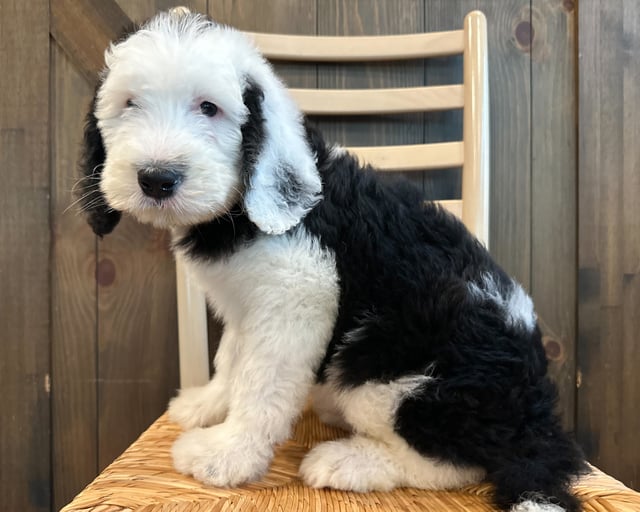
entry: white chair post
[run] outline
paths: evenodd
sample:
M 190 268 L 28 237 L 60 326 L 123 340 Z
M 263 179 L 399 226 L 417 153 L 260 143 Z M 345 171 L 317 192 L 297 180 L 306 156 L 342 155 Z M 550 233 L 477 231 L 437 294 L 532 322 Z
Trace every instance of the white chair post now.
M 207 312 L 205 295 L 190 279 L 186 273 L 183 262 L 177 258 L 176 263 L 179 351 L 180 384 L 181 388 L 204 385 L 209 381 L 209 362 L 207 324 Z
M 489 249 L 489 96 L 488 73 L 487 30 L 486 17 L 479 11 L 473 11 L 466 16 L 464 24 L 465 44 L 463 58 L 465 93 L 465 102 L 463 118 L 464 159 L 462 181 L 462 192 L 463 204 L 462 221 Z

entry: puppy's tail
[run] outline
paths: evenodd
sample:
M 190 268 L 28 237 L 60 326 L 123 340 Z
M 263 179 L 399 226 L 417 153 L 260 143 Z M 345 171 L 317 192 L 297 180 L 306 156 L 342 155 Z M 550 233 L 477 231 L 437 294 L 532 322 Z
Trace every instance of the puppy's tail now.
M 487 478 L 494 486 L 494 501 L 501 509 L 513 512 L 579 512 L 582 508 L 579 500 L 571 491 L 571 484 L 577 476 L 588 472 L 588 467 L 579 448 L 556 424 L 544 432 L 531 433 L 513 452 L 487 471 Z

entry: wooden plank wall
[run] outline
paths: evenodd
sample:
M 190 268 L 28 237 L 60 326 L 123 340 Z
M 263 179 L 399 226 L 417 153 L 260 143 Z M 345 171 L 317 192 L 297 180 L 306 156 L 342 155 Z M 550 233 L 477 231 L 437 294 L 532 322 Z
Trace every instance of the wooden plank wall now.
M 48 2 L 44 0 L 29 2 L 6 0 L 0 6 L 0 169 L 2 180 L 0 191 L 0 324 L 0 388 L 2 392 L 2 413 L 0 427 L 0 510 L 47 511 L 50 503 L 50 451 L 49 358 L 50 320 L 49 201 L 50 189 L 48 161 L 49 154 L 49 34 Z
M 48 38 L 49 11 L 55 36 L 60 43 L 65 22 L 75 21 L 80 30 L 105 34 L 128 16 L 138 21 L 172 5 L 184 4 L 242 29 L 313 34 L 367 34 L 441 30 L 461 27 L 464 14 L 477 7 L 487 14 L 489 30 L 491 117 L 491 246 L 494 257 L 532 293 L 537 305 L 552 373 L 559 387 L 564 425 L 576 431 L 591 460 L 627 483 L 639 487 L 640 451 L 633 437 L 640 425 L 632 405 L 639 397 L 640 379 L 634 369 L 640 358 L 633 334 L 638 331 L 640 238 L 638 126 L 634 114 L 640 106 L 638 51 L 640 47 L 640 13 L 635 0 L 589 0 L 580 6 L 573 0 L 268 0 L 125 0 L 98 2 L 100 10 L 85 9 L 87 2 L 66 0 L 1 1 L 0 10 L 0 162 L 5 186 L 0 189 L 0 333 L 0 384 L 6 393 L 0 430 L 0 510 L 47 510 L 60 508 L 161 413 L 178 385 L 174 273 L 166 235 L 125 219 L 113 235 L 98 242 L 71 205 L 83 119 L 94 89 L 88 72 Z M 459 60 L 440 59 L 396 65 L 343 66 L 278 64 L 277 70 L 291 86 L 333 86 L 438 84 L 460 80 Z M 330 139 L 350 144 L 389 144 L 450 140 L 461 135 L 461 115 L 393 116 L 364 123 L 358 119 L 314 119 Z M 459 169 L 411 175 L 429 197 L 460 193 Z M 84 56 L 102 52 L 103 41 Z
M 576 366 L 576 275 L 577 243 L 576 236 L 577 214 L 577 163 L 576 159 L 577 143 L 577 101 L 575 92 L 576 76 L 576 4 L 571 1 L 558 1 L 552 2 L 536 0 L 532 2 L 530 25 L 533 36 L 530 47 L 531 61 L 531 254 L 531 290 L 542 327 L 547 355 L 551 362 L 551 372 L 559 387 L 564 425 L 575 430 Z
M 52 470 L 54 477 L 54 498 L 72 495 L 86 478 L 98 470 L 97 455 L 97 352 L 96 251 L 97 243 L 94 237 L 87 235 L 85 218 L 69 207 L 73 202 L 73 190 L 77 177 L 77 162 L 79 151 L 78 134 L 82 133 L 85 110 L 91 99 L 93 88 L 68 60 L 56 44 L 51 51 L 52 83 L 52 114 L 51 139 L 53 258 L 52 290 L 53 294 L 52 337 L 52 373 L 53 389 L 52 398 L 53 418 Z
M 593 461 L 636 488 L 640 487 L 640 451 L 636 436 L 640 430 L 640 417 L 636 405 L 640 399 L 640 376 L 637 370 L 640 359 L 638 336 L 640 329 L 640 173 L 640 123 L 637 116 L 640 103 L 640 62 L 637 57 L 640 52 L 640 8 L 635 0 L 603 0 L 582 3 L 580 11 L 580 39 L 579 122 L 581 133 L 579 150 L 580 166 L 579 195 L 579 337 L 578 358 L 581 374 L 577 411 L 579 439 Z

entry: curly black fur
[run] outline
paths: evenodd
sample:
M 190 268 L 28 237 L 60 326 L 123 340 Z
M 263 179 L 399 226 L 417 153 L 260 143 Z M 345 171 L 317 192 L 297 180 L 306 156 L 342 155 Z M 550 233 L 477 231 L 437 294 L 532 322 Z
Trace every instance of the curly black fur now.
M 406 398 L 397 411 L 395 431 L 420 453 L 457 464 L 483 467 L 495 488 L 495 503 L 505 510 L 528 494 L 538 493 L 574 512 L 580 509 L 579 501 L 568 491 L 572 478 L 587 469 L 580 451 L 562 429 L 554 411 L 557 390 L 547 375 L 547 366 L 539 329 L 505 322 L 504 313 L 493 301 L 470 294 L 469 282 L 479 282 L 489 274 L 501 295 L 506 295 L 515 285 L 459 220 L 434 204 L 424 202 L 420 191 L 407 181 L 383 178 L 367 168 L 363 169 L 351 154 L 330 155 L 320 135 L 308 127 L 309 141 L 318 156 L 318 164 L 323 180 L 323 199 L 303 221 L 307 229 L 335 254 L 341 289 L 339 314 L 329 349 L 317 377 L 321 381 L 337 373 L 341 386 L 354 387 L 369 381 L 387 382 L 406 375 L 430 375 L 435 379 Z
M 176 247 L 186 249 L 191 257 L 198 259 L 211 261 L 228 256 L 240 245 L 247 243 L 256 237 L 259 231 L 256 225 L 249 219 L 241 205 L 234 205 L 227 214 L 216 218 L 208 222 L 194 226 L 189 229 L 188 234 L 175 243 Z

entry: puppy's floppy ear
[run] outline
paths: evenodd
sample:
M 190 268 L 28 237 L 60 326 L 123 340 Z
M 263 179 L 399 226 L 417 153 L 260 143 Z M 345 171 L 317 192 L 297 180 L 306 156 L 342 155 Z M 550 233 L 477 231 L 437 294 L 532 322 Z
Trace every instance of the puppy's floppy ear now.
M 83 149 L 80 161 L 80 169 L 82 177 L 79 183 L 80 204 L 82 209 L 87 215 L 87 220 L 96 235 L 102 236 L 111 232 L 118 223 L 121 217 L 121 212 L 109 207 L 100 186 L 102 171 L 106 156 L 101 134 L 97 125 L 97 120 L 94 113 L 96 102 L 94 97 L 91 109 L 87 116 L 84 130 Z
M 283 84 L 276 78 L 269 66 L 265 64 L 264 68 L 259 68 L 255 75 L 247 78 L 242 100 L 248 111 L 248 117 L 242 128 L 243 146 L 242 165 L 246 187 L 245 198 L 245 208 L 250 219 L 265 233 L 274 234 L 283 233 L 298 223 L 320 198 L 321 184 L 314 156 L 306 138 L 302 115 L 291 99 Z

